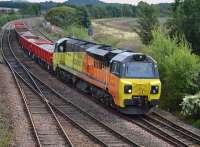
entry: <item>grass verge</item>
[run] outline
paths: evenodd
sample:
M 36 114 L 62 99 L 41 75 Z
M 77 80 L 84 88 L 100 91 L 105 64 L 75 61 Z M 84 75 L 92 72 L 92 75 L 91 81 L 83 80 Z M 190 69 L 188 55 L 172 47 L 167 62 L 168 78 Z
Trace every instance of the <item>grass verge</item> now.
M 8 116 L 9 116 L 9 108 L 6 103 L 6 100 L 4 98 L 3 93 L 1 93 L 0 98 L 0 147 L 6 147 L 11 146 L 12 141 L 14 137 L 13 128 L 12 123 Z

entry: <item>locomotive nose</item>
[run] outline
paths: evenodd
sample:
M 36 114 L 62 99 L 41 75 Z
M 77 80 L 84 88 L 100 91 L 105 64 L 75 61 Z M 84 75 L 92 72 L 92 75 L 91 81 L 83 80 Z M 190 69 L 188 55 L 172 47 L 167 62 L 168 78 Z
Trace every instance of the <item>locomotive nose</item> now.
M 120 93 L 121 95 L 121 97 L 124 101 L 124 105 L 127 106 L 137 106 L 141 107 L 142 106 L 154 106 L 158 104 L 161 90 L 161 84 L 160 80 L 156 79 L 126 79 L 121 81 L 123 89 L 124 89 L 122 93 Z

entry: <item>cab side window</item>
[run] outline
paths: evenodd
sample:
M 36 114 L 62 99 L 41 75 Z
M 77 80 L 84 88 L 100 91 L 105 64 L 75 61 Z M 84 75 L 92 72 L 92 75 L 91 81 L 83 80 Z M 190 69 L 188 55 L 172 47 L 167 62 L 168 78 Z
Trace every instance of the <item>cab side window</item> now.
M 58 52 L 63 52 L 64 48 L 63 45 L 60 45 L 58 48 Z
M 66 43 L 64 42 L 62 43 L 58 46 L 58 52 L 66 52 L 67 47 L 66 49 Z
M 112 62 L 111 67 L 111 73 L 112 73 L 118 76 L 120 75 L 120 64 L 116 62 Z

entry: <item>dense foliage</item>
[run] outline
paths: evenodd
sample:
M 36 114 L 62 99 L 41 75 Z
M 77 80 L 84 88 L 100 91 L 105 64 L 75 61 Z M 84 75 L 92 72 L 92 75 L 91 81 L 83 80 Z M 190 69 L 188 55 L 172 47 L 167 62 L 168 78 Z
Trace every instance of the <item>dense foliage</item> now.
M 79 25 L 84 27 L 88 27 L 90 25 L 90 21 L 89 17 L 87 13 L 88 12 L 83 9 L 74 8 L 70 7 L 65 6 L 61 7 L 58 7 L 51 9 L 46 13 L 45 18 L 48 21 L 57 26 L 63 27 L 64 28 L 73 25 Z
M 200 1 L 198 0 L 176 0 L 175 4 L 173 6 L 173 19 L 170 20 L 169 24 L 171 32 L 172 35 L 177 34 L 184 34 L 186 38 L 191 44 L 194 52 L 200 54 L 200 21 L 199 17 L 200 11 Z
M 135 17 L 136 15 L 136 6 L 129 5 L 115 4 L 103 4 L 99 5 L 94 5 L 96 6 L 90 5 L 86 5 L 86 8 L 92 18 L 101 18 L 118 17 Z
M 21 9 L 21 13 L 25 15 L 28 15 L 37 16 L 41 15 L 41 10 L 42 12 L 41 7 L 41 5 L 37 3 L 32 3 L 34 4 L 30 4 L 25 6 Z
M 10 14 L 8 15 L 4 15 L 0 16 L 0 27 L 1 27 L 8 22 L 12 20 L 18 19 L 22 17 L 21 15 L 15 14 Z
M 138 29 L 139 29 L 138 33 L 141 39 L 144 44 L 149 44 L 152 39 L 153 39 L 152 32 L 158 25 L 159 24 L 158 19 L 158 13 L 155 8 L 155 7 L 146 3 L 142 2 L 140 2 L 138 6 L 138 18 L 139 16 L 138 23 Z
M 92 5 L 103 4 L 103 2 L 99 0 L 68 0 L 67 3 L 75 5 L 88 5 L 88 4 Z
M 5 7 L 12 8 L 16 8 L 20 9 L 23 8 L 29 4 L 26 2 L 21 2 L 7 1 L 0 1 L 0 7 Z
M 96 0 L 70 0 L 63 3 L 58 3 L 50 1 L 43 2 L 39 3 L 18 2 L 8 1 L 0 1 L 0 7 L 6 7 L 13 8 L 26 9 L 21 11 L 26 13 L 25 14 L 33 15 L 33 10 L 31 7 L 36 4 L 40 5 L 40 10 L 42 11 L 46 11 L 54 7 L 63 6 L 69 6 L 73 5 L 77 7 L 85 7 L 91 18 L 100 18 L 119 17 L 136 17 L 137 15 L 137 6 L 130 5 L 126 4 L 113 4 L 103 3 L 102 1 Z M 167 4 L 163 3 L 165 4 L 158 4 L 154 6 L 160 11 L 160 16 L 169 16 L 170 14 L 170 12 L 171 4 Z
M 158 30 L 157 31 L 153 31 L 153 39 L 147 50 L 157 61 L 158 63 L 160 73 L 160 77 L 162 82 L 162 87 L 161 106 L 168 109 L 172 111 L 175 111 L 179 109 L 180 104 L 182 101 L 182 97 L 187 94 L 192 94 L 196 93 L 198 89 L 198 85 L 196 83 L 199 71 L 200 70 L 199 57 L 193 54 L 191 54 L 191 50 L 187 42 L 183 39 L 178 39 L 177 37 L 171 38 L 163 33 L 162 31 Z

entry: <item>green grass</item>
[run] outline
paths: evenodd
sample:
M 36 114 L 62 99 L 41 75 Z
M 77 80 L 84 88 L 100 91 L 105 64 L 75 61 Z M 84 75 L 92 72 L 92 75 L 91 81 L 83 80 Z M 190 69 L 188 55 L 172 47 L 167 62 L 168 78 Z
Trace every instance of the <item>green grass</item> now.
M 9 110 L 6 104 L 5 99 L 0 99 L 0 147 L 6 147 L 11 146 L 11 143 L 14 137 L 14 135 L 13 130 L 12 123 L 8 116 L 9 116 Z
M 98 34 L 93 37 L 93 38 L 95 42 L 102 44 L 110 45 L 116 47 L 119 41 L 119 39 L 113 37 L 113 36 L 106 34 L 108 35 L 102 34 Z
M 7 121 L 4 119 L 0 119 L 0 147 L 6 147 L 10 146 L 13 139 L 14 135 L 11 128 L 9 127 Z
M 103 19 L 104 20 L 95 20 L 92 22 L 94 29 L 95 34 L 94 37 L 93 37 L 96 42 L 111 45 L 117 48 L 123 48 L 132 50 L 137 51 L 135 50 L 139 51 L 143 46 L 139 37 L 134 31 L 130 31 L 127 26 L 125 24 L 121 25 L 118 19 L 116 20 L 110 21 L 113 19 L 108 20 L 108 21 L 109 22 L 103 22 L 107 20 Z M 127 21 L 123 21 L 124 24 Z M 125 26 L 127 27 L 119 27 L 121 26 Z
M 39 29 L 44 31 L 41 32 L 44 32 L 47 37 L 52 40 L 56 41 L 64 37 L 73 36 L 77 38 L 85 40 L 89 40 L 89 35 L 88 37 L 87 29 L 83 27 L 77 26 L 70 26 L 63 29 L 63 31 L 59 32 L 50 32 L 49 30 L 41 26 L 40 27 L 42 27 L 42 28 Z
M 86 28 L 79 26 L 70 26 L 64 29 L 64 35 L 67 36 L 74 36 L 81 39 L 85 40 L 89 40 L 89 37 L 87 32 L 87 28 Z

